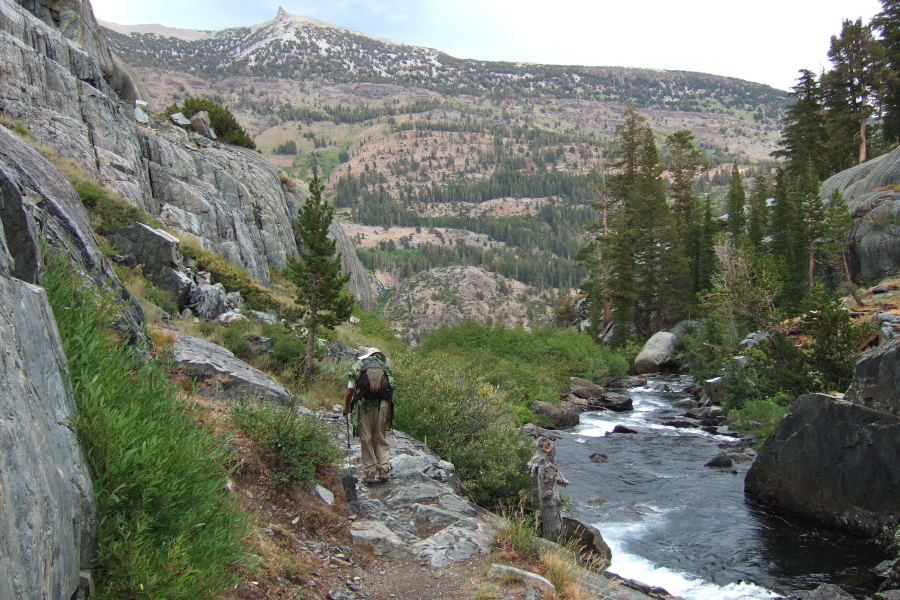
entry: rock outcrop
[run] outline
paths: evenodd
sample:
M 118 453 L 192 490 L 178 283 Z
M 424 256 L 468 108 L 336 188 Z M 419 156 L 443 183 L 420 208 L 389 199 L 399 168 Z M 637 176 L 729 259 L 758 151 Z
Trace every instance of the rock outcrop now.
M 25 234 L 33 229 L 19 230 L 14 253 L 6 232 L 31 223 L 22 199 L 22 190 L 0 161 L 0 267 L 0 339 L 3 345 L 0 355 L 0 574 L 0 598 L 44 599 L 73 597 L 80 585 L 80 570 L 89 568 L 95 552 L 96 508 L 88 470 L 77 439 L 75 423 L 75 402 L 68 381 L 67 368 L 54 318 L 43 290 L 15 276 L 20 273 L 34 279 L 34 258 L 39 251 L 34 239 Z M 19 258 L 26 264 L 16 267 Z
M 853 383 L 845 396 L 845 400 L 896 415 L 900 414 L 900 397 L 897 392 L 900 388 L 900 337 L 886 344 L 865 352 L 857 359 Z
M 867 536 L 879 536 L 900 524 L 900 463 L 897 459 L 897 450 L 900 439 L 900 417 L 825 395 L 813 394 L 799 398 L 760 449 L 759 456 L 746 476 L 745 492 L 767 504 Z
M 11 0 L 0 0 L 0 61 L 5 73 L 0 79 L 0 111 L 28 126 L 35 140 L 56 149 L 61 155 L 72 160 L 88 175 L 117 191 L 122 197 L 177 230 L 197 237 L 200 242 L 245 269 L 265 286 L 269 281 L 269 265 L 282 269 L 288 256 L 299 253 L 292 223 L 306 195 L 289 182 L 283 184 L 277 169 L 261 155 L 248 149 L 216 143 L 167 123 L 156 129 L 137 124 L 134 108 L 141 86 L 108 50 L 87 3 L 78 1 L 21 0 L 33 14 Z M 351 286 L 366 309 L 374 306 L 372 288 L 347 237 L 336 235 L 345 265 L 352 277 Z
M 836 174 L 823 183 L 821 190 L 822 197 L 827 203 L 835 190 L 840 191 L 848 204 L 851 214 L 857 223 L 851 234 L 852 240 L 851 252 L 853 259 L 851 267 L 865 279 L 876 279 L 895 272 L 900 268 L 900 192 L 893 188 L 900 182 L 900 147 L 887 155 L 881 156 Z
M 195 391 L 201 395 L 222 399 L 263 398 L 283 403 L 290 399 L 291 393 L 269 376 L 238 359 L 228 350 L 210 342 L 182 334 L 178 334 L 173 347 L 173 358 L 178 372 L 188 377 L 197 379 L 203 387 Z
M 657 332 L 647 341 L 635 360 L 634 365 L 634 370 L 638 375 L 658 372 L 665 368 L 670 362 L 674 353 L 676 338 L 675 334 L 667 332 Z
M 535 318 L 547 320 L 552 300 L 549 294 L 527 285 L 477 267 L 452 266 L 433 269 L 419 273 L 397 288 L 385 308 L 385 314 L 396 332 L 407 339 L 414 340 L 423 334 L 443 324 L 454 325 L 468 319 L 513 327 L 531 322 Z
M 355 506 L 360 518 L 351 525 L 350 533 L 354 544 L 368 547 L 377 555 L 399 558 L 416 557 L 437 568 L 490 551 L 493 536 L 501 525 L 501 520 L 462 497 L 453 466 L 435 455 L 423 444 L 401 432 L 396 431 L 390 436 L 392 477 L 384 486 L 359 487 Z M 352 446 L 355 462 L 360 460 L 359 443 L 354 442 Z

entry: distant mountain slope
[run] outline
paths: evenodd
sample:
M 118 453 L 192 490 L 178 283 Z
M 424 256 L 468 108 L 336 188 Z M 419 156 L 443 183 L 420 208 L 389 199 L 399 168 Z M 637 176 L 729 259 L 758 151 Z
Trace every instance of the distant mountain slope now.
M 321 77 L 333 83 L 390 83 L 424 88 L 452 96 L 489 94 L 498 99 L 508 95 L 523 97 L 545 96 L 628 103 L 641 108 L 660 108 L 685 111 L 761 111 L 764 117 L 774 117 L 786 103 L 786 94 L 769 86 L 725 77 L 690 72 L 608 67 L 560 66 L 458 59 L 433 49 L 399 44 L 306 17 L 290 15 L 280 8 L 276 19 L 253 27 L 235 28 L 215 32 L 107 24 L 109 41 L 113 49 L 134 66 L 162 68 L 211 77 L 247 76 L 305 80 Z

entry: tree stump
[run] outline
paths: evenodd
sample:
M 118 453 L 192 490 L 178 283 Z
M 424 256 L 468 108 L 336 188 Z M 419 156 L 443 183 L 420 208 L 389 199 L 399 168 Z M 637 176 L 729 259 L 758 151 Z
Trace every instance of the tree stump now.
M 553 440 L 542 435 L 536 441 L 537 448 L 535 454 L 528 464 L 531 476 L 536 479 L 536 486 L 538 498 L 541 529 L 541 534 L 543 538 L 556 542 L 560 540 L 563 534 L 563 521 L 560 511 L 562 500 L 560 494 L 556 489 L 557 485 L 566 486 L 569 482 L 558 470 L 555 454 L 555 448 Z

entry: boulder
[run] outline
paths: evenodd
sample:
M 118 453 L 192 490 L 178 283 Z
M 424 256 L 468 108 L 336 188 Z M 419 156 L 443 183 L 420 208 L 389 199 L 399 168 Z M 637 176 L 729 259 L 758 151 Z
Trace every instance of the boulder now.
M 603 539 L 600 531 L 595 527 L 572 517 L 563 517 L 564 535 L 566 542 L 573 542 L 579 551 L 583 554 L 599 559 L 600 564 L 595 567 L 602 570 L 611 563 L 612 551 Z
M 239 321 L 244 321 L 248 320 L 247 317 L 242 314 L 233 311 L 229 311 L 219 315 L 214 319 L 214 323 L 221 326 L 226 327 Z
M 189 123 L 194 132 L 207 138 L 215 140 L 216 139 L 216 135 L 210 124 L 210 118 L 207 111 L 200 111 L 192 116 L 189 121 Z
M 206 320 L 211 320 L 228 311 L 227 300 L 227 294 L 221 283 L 211 285 L 207 284 L 201 284 L 194 287 L 188 302 L 188 306 L 197 317 Z
M 700 404 L 703 406 L 711 404 L 721 404 L 724 398 L 724 380 L 721 376 L 703 381 L 703 392 L 700 399 Z
M 384 523 L 374 520 L 367 519 L 354 521 L 350 527 L 350 534 L 353 544 L 370 547 L 374 555 L 398 559 L 412 557 L 412 550 L 399 536 L 388 528 Z
M 579 424 L 580 420 L 578 413 L 567 409 L 561 406 L 539 401 L 532 404 L 532 410 L 536 413 L 548 417 L 552 422 L 556 428 L 562 428 L 571 427 Z
M 628 434 L 636 434 L 639 432 L 636 430 L 623 425 L 616 425 L 613 429 L 611 433 Z
M 604 388 L 587 380 L 571 376 L 570 381 L 571 393 L 583 399 L 598 398 L 604 394 Z
M 180 127 L 186 128 L 191 126 L 191 121 L 184 116 L 181 112 L 177 112 L 170 115 L 170 119 L 172 123 Z
M 845 400 L 871 408 L 897 415 L 900 410 L 900 397 L 897 392 L 900 388 L 900 338 L 892 340 L 888 343 L 868 351 L 860 355 L 855 364 L 855 373 L 853 381 L 845 396 Z
M 646 378 L 634 376 L 630 376 L 628 377 L 621 377 L 612 381 L 607 384 L 607 388 L 616 389 L 628 389 L 646 386 L 648 382 Z
M 284 403 L 290 399 L 290 392 L 269 376 L 238 359 L 228 350 L 210 342 L 179 333 L 173 346 L 173 358 L 178 372 L 186 376 L 197 379 L 203 386 L 200 395 L 221 399 L 240 399 L 257 397 Z
M 900 462 L 895 458 L 900 432 L 900 417 L 821 394 L 801 396 L 764 443 L 745 480 L 745 492 L 767 504 L 863 535 L 875 536 L 900 525 Z
M 731 456 L 726 452 L 721 452 L 704 465 L 707 467 L 720 468 L 729 468 L 733 466 L 733 461 Z
M 633 410 L 633 400 L 627 396 L 613 392 L 607 392 L 598 398 L 593 398 L 588 401 L 591 408 L 601 408 L 617 412 L 625 412 Z
M 788 600 L 854 600 L 853 596 L 838 586 L 831 584 L 825 584 L 813 590 L 805 592 L 795 596 L 791 596 Z
M 133 256 L 138 265 L 143 265 L 142 273 L 159 288 L 170 293 L 182 309 L 186 305 L 194 283 L 183 271 L 179 239 L 164 231 L 139 222 L 135 223 L 109 235 L 107 239 L 121 252 Z
M 634 371 L 638 374 L 643 374 L 659 372 L 669 365 L 674 355 L 676 338 L 674 334 L 667 332 L 657 332 L 647 341 L 635 360 L 634 365 Z

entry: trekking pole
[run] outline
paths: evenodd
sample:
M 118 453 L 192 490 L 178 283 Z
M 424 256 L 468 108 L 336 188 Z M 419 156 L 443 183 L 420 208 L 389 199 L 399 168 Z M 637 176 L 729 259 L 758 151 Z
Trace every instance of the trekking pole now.
M 351 435 L 349 421 L 349 416 L 345 415 L 345 420 L 347 428 L 347 443 L 348 451 L 350 448 L 350 439 Z

